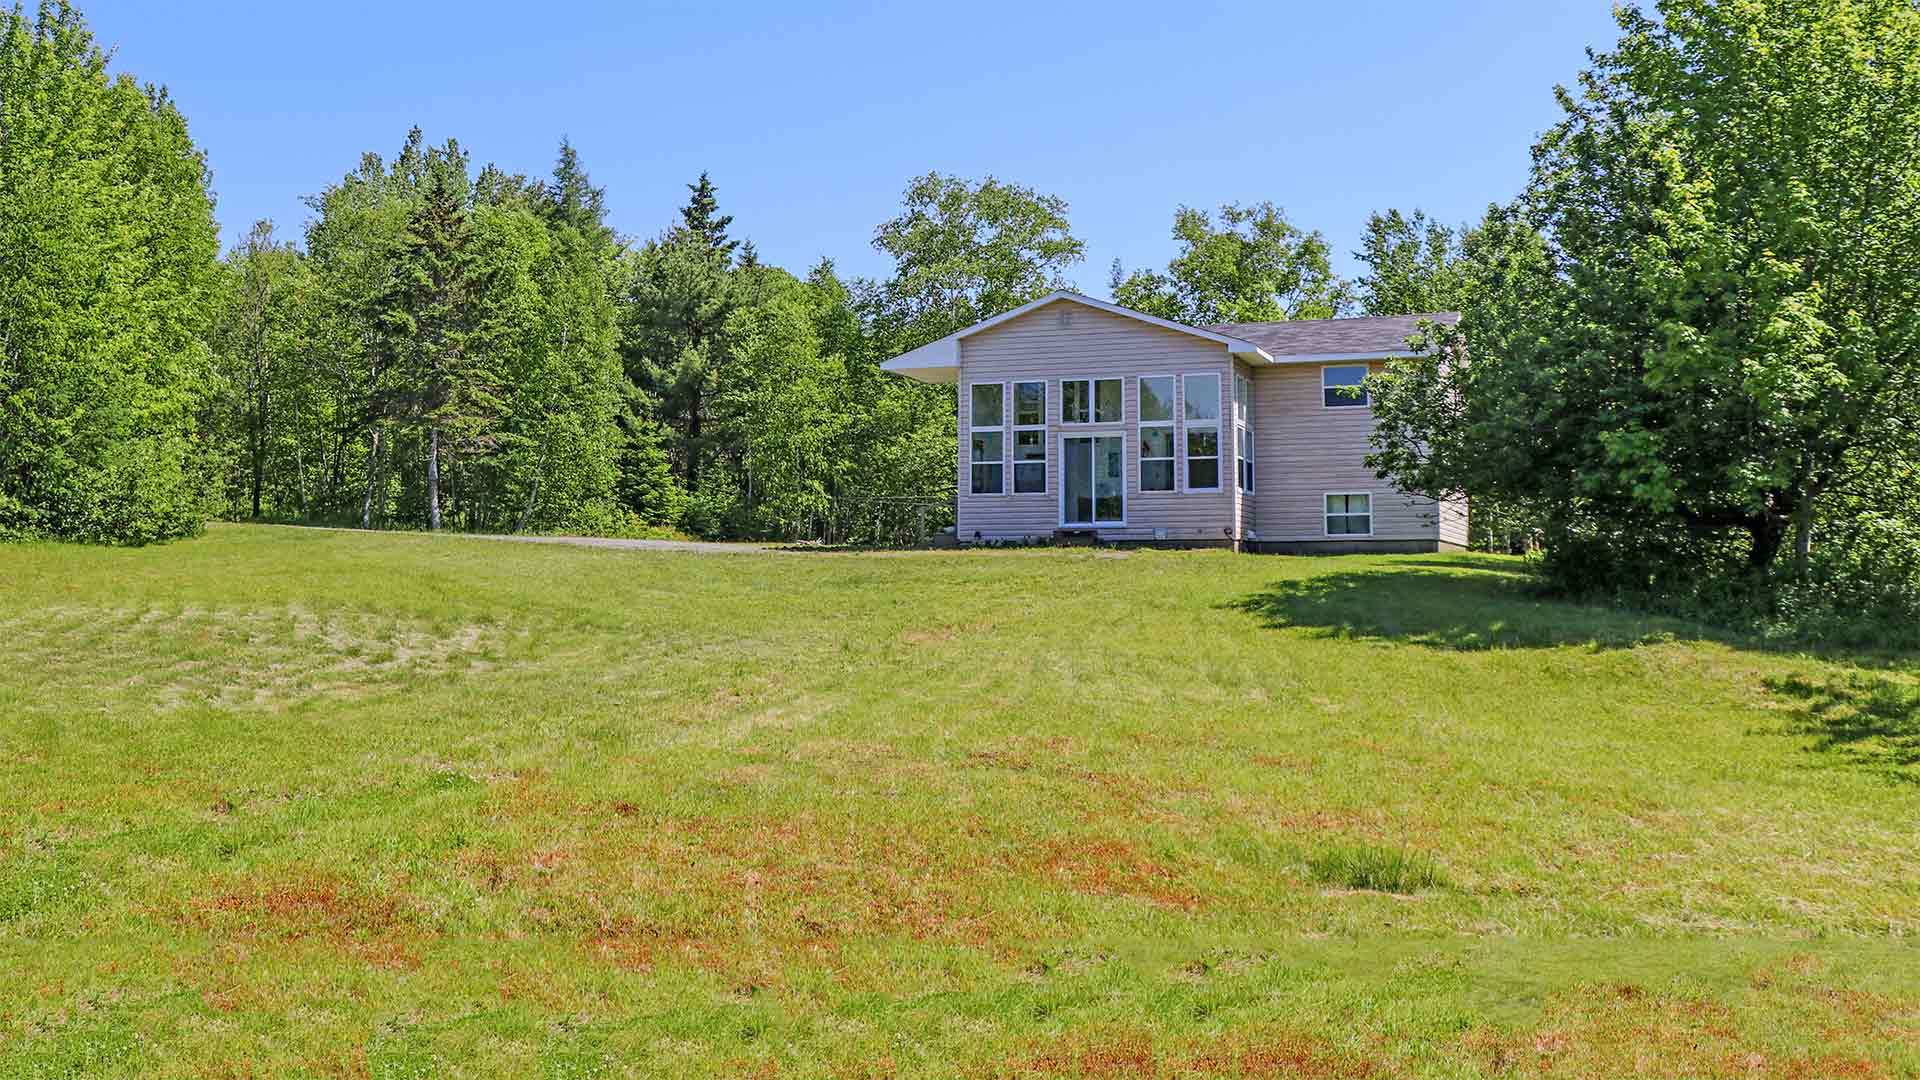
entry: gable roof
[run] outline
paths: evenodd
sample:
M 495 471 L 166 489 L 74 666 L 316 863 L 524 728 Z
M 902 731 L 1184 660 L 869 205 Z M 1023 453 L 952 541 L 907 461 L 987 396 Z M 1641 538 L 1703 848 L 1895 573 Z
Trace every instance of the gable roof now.
M 1096 299 L 1068 290 L 1056 290 L 1034 301 L 983 321 L 882 363 L 882 369 L 930 382 L 955 382 L 959 365 L 959 341 L 1052 303 L 1066 301 L 1220 344 L 1233 354 L 1251 360 L 1272 361 L 1273 357 L 1253 342 L 1215 328 L 1197 328 Z
M 1411 357 L 1406 340 L 1418 332 L 1418 323 L 1428 321 L 1450 326 L 1459 323 L 1460 313 L 1444 312 L 1427 314 L 1211 325 L 1208 330 L 1249 340 L 1261 346 L 1276 363 L 1302 363 Z
M 1236 357 L 1269 363 L 1308 363 L 1400 358 L 1415 356 L 1406 345 L 1424 319 L 1449 326 L 1460 321 L 1459 313 L 1445 313 L 1191 326 L 1096 299 L 1068 290 L 1056 290 L 1034 301 L 985 320 L 882 363 L 882 369 L 932 383 L 957 382 L 961 340 L 1056 302 L 1069 302 L 1220 344 Z

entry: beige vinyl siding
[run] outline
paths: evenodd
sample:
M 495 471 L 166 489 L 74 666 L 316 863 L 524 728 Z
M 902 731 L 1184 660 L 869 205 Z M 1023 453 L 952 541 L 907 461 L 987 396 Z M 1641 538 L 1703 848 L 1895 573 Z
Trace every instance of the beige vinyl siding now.
M 1442 501 L 1438 504 L 1439 518 L 1439 535 L 1441 542 L 1464 548 L 1469 544 L 1469 513 L 1468 502 L 1464 499 Z
M 1324 404 L 1320 364 L 1283 364 L 1263 367 L 1254 372 L 1253 392 L 1256 427 L 1256 502 L 1253 523 L 1261 542 L 1310 542 L 1327 540 L 1324 513 L 1326 493 L 1366 492 L 1372 494 L 1373 541 L 1437 540 L 1435 502 L 1401 494 L 1386 480 L 1377 479 L 1364 463 L 1372 424 L 1371 410 L 1365 407 L 1327 408 Z
M 1153 540 L 1159 528 L 1169 542 L 1225 541 L 1235 526 L 1235 506 L 1230 459 L 1223 455 L 1220 492 L 1185 493 L 1185 424 L 1176 424 L 1176 492 L 1140 492 L 1138 455 L 1139 377 L 1147 374 L 1176 376 L 1176 420 L 1184 407 L 1184 374 L 1215 374 L 1221 379 L 1223 402 L 1232 394 L 1231 359 L 1224 346 L 1062 299 L 960 341 L 957 535 L 964 542 L 1050 537 L 1061 527 L 1060 442 L 1062 434 L 1120 433 L 1125 437 L 1126 528 L 1100 528 L 1104 538 Z M 1008 389 L 1005 465 L 1007 495 L 970 494 L 970 385 L 977 383 L 1005 383 Z M 1013 494 L 1011 384 L 1022 381 L 1047 382 L 1047 484 L 1045 494 Z M 1062 425 L 1059 418 L 1062 378 L 1123 378 L 1123 416 L 1121 424 Z M 1232 422 L 1223 416 L 1221 446 L 1228 447 Z

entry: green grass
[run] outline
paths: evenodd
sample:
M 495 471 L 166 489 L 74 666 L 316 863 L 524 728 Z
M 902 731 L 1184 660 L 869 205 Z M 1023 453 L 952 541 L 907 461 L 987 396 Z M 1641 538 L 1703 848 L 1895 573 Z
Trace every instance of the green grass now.
M 1446 884 L 1444 877 L 1428 857 L 1400 849 L 1363 844 L 1335 844 L 1318 849 L 1308 858 L 1307 865 L 1312 879 L 1323 884 L 1355 889 L 1401 894 L 1413 894 Z
M 1911 661 L 1765 652 L 1686 624 L 1530 600 L 1520 563 L 1485 557 L 1298 559 L 1113 551 L 711 555 L 597 550 L 440 537 L 225 526 L 196 541 L 136 551 L 35 545 L 0 548 L 0 1076 L 1717 1076 L 1920 1076 L 1920 680 Z

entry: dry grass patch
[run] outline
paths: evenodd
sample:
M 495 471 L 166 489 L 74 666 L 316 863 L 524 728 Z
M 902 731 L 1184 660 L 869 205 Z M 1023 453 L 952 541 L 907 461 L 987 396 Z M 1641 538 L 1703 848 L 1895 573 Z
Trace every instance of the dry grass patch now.
M 1143 854 L 1127 841 L 1108 837 L 1059 837 L 1044 842 L 1035 860 L 1037 872 L 1049 880 L 1085 894 L 1143 900 L 1167 909 L 1194 912 L 1203 906 L 1203 896 L 1190 885 L 1180 870 Z

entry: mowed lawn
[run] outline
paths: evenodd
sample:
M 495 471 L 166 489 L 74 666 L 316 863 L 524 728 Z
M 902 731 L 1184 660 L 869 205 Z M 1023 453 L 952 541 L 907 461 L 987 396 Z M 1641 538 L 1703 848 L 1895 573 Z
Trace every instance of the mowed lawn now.
M 0 1076 L 1623 1076 L 1920 1076 L 1920 666 L 1910 660 L 1766 652 L 1690 626 L 1529 599 L 1522 562 L 1480 556 L 1320 559 L 1107 551 L 716 555 L 588 549 L 436 537 L 225 526 L 193 541 L 134 551 L 43 545 L 0 547 Z

